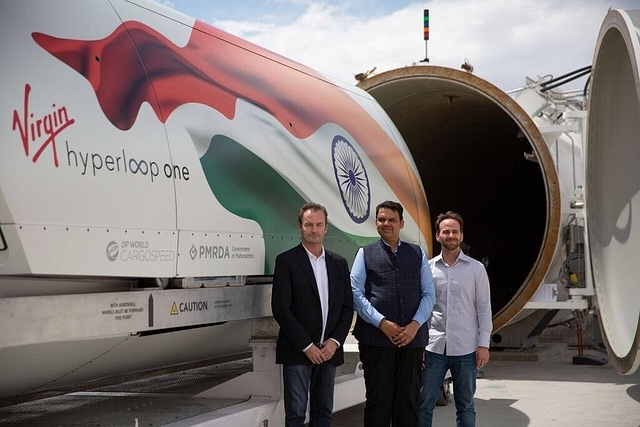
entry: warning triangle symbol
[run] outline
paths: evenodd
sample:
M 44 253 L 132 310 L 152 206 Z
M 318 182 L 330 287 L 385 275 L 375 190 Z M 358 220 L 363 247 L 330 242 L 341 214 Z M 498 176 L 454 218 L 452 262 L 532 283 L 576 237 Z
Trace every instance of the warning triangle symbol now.
M 177 306 L 175 302 L 173 302 L 171 310 L 171 315 L 177 315 L 178 313 L 178 311 Z

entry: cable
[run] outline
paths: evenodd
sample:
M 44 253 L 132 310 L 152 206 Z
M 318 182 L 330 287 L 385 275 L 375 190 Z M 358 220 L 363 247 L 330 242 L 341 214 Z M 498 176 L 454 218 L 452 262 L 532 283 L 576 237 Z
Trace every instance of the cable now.
M 573 75 L 578 73 L 582 73 L 586 71 L 590 72 L 592 67 L 589 65 L 557 77 L 551 79 L 547 81 L 540 84 L 541 87 L 545 87 L 560 80 L 573 76 Z M 570 81 L 579 77 L 575 77 L 568 81 Z
M 587 95 L 587 87 L 588 89 L 590 82 L 590 80 L 591 74 L 586 80 L 583 91 L 583 96 L 586 97 Z
M 559 278 L 560 281 L 565 288 L 571 288 L 580 287 L 584 284 L 580 277 L 583 277 L 585 272 L 584 263 L 584 254 L 577 252 L 569 255 L 562 263 Z M 572 269 L 571 264 L 573 261 L 577 261 L 582 267 L 578 269 Z M 571 275 L 575 275 L 576 279 L 575 281 Z
M 544 92 L 562 85 L 566 83 L 570 82 L 590 73 L 591 71 L 591 66 L 585 68 L 587 69 L 581 69 L 582 71 L 571 78 L 562 81 L 558 81 L 561 77 L 565 77 L 566 75 L 560 77 L 556 79 L 553 79 L 547 82 L 540 86 L 544 87 L 539 91 Z M 550 85 L 548 84 L 553 81 L 557 81 L 557 83 Z

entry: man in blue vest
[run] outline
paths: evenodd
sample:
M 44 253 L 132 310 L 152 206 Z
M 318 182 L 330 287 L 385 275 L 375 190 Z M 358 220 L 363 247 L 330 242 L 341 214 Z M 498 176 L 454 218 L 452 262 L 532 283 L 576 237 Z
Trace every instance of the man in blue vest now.
M 423 327 L 430 315 L 435 301 L 435 292 L 433 279 L 425 253 L 420 246 L 400 240 L 400 230 L 404 227 L 403 208 L 398 202 L 386 201 L 376 206 L 376 228 L 382 239 L 358 249 L 351 272 L 351 283 L 354 299 L 354 308 L 358 315 L 353 333 L 359 343 L 360 359 L 363 365 L 366 393 L 364 416 L 364 427 L 387 426 L 417 427 L 422 364 L 425 346 L 428 341 L 428 328 Z

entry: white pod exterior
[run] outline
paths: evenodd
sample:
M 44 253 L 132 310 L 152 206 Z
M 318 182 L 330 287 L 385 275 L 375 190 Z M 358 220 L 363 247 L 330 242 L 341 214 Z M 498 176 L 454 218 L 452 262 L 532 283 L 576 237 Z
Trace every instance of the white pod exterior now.
M 637 269 L 640 250 L 640 155 L 640 11 L 611 10 L 606 16 L 601 27 L 595 52 L 589 101 L 589 119 L 586 156 L 587 164 L 586 187 L 587 219 L 590 249 L 593 261 L 593 274 L 603 334 L 611 361 L 619 372 L 626 374 L 634 373 L 640 364 L 640 283 Z
M 425 197 L 408 151 L 387 117 L 363 90 L 333 81 L 309 68 L 155 3 L 102 0 L 89 5 L 81 1 L 53 5 L 24 2 L 2 4 L 2 98 L 0 112 L 8 124 L 0 131 L 3 143 L 0 159 L 0 221 L 3 237 L 0 255 L 0 275 L 45 275 L 171 278 L 213 276 L 258 275 L 272 272 L 274 257 L 291 243 L 274 237 L 299 235 L 296 212 L 305 201 L 320 200 L 330 209 L 333 237 L 354 254 L 361 241 L 377 239 L 371 207 L 386 199 L 397 199 L 406 206 L 405 239 L 424 244 L 431 240 Z
M 43 391 L 73 383 L 248 352 L 252 319 L 270 316 L 270 279 L 277 254 L 300 243 L 297 212 L 308 200 L 324 204 L 330 214 L 325 246 L 352 259 L 360 245 L 379 239 L 375 227 L 375 205 L 385 200 L 398 200 L 405 208 L 402 238 L 429 247 L 432 237 L 426 200 L 415 165 L 398 131 L 370 95 L 351 84 L 339 83 L 307 67 L 154 2 L 117 0 L 24 1 L 0 2 L 0 118 L 0 228 L 0 397 Z

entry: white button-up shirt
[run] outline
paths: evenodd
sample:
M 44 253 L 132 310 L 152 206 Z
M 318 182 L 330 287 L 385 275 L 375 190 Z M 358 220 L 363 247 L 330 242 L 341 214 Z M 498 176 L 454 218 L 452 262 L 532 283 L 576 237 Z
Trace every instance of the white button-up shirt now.
M 456 261 L 450 266 L 443 261 L 441 254 L 429 261 L 430 268 L 435 282 L 436 300 L 429 323 L 429 342 L 426 349 L 432 352 L 443 354 L 450 356 L 460 356 L 472 353 L 480 346 L 489 348 L 492 325 L 492 318 L 489 280 L 483 264 L 476 260 L 466 255 L 461 251 Z
M 325 336 L 328 313 L 329 298 L 328 281 L 328 277 L 326 265 L 325 251 L 323 246 L 321 255 L 317 257 L 304 247 L 307 253 L 314 273 L 320 299 L 322 315 L 322 334 L 320 342 L 324 342 Z

